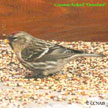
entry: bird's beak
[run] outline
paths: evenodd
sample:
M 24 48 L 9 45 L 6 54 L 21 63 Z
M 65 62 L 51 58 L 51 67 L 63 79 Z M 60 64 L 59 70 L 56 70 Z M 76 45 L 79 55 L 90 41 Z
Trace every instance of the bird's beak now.
M 8 38 L 4 40 L 4 42 L 9 44 L 10 43 L 14 40 L 14 37 L 12 35 L 8 35 Z
M 14 39 L 17 39 L 12 35 L 8 35 L 8 38 L 4 40 L 4 42 L 10 45 L 12 49 L 13 49 L 13 48 L 12 44 Z

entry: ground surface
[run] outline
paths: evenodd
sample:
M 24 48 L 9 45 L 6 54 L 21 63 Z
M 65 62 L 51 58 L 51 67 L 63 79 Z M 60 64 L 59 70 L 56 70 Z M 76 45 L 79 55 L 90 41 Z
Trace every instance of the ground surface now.
M 58 73 L 57 75 L 44 78 L 40 79 L 40 78 L 36 79 L 32 78 L 30 79 L 26 79 L 25 77 L 25 73 L 30 72 L 24 68 L 19 62 L 16 57 L 14 53 L 11 49 L 8 44 L 5 44 L 1 39 L 0 41 L 0 108 L 53 108 L 86 108 L 90 107 L 95 108 L 99 108 L 99 107 L 103 108 L 107 107 L 107 103 L 104 104 L 106 105 L 91 105 L 86 103 L 87 101 L 91 102 L 90 99 L 93 101 L 94 100 L 99 102 L 102 101 L 107 101 L 108 99 L 108 57 L 100 58 L 86 57 L 78 58 L 65 65 L 63 69 L 63 73 L 65 74 Z M 104 54 L 108 56 L 108 44 L 104 42 L 67 42 L 69 43 L 60 42 L 58 43 L 62 45 L 71 48 L 87 51 L 87 52 L 100 53 Z

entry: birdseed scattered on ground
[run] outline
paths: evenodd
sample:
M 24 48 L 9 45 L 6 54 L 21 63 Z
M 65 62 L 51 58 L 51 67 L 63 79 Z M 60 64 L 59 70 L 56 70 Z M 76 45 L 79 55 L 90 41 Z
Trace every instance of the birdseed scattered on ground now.
M 30 71 L 24 68 L 19 62 L 16 57 L 14 53 L 8 44 L 4 43 L 3 40 L 0 40 L 0 108 L 52 108 L 57 108 L 60 104 L 65 108 L 70 108 L 76 104 L 76 108 L 77 108 L 79 105 L 84 106 L 79 108 L 89 107 L 86 104 L 87 99 L 90 98 L 97 97 L 101 99 L 108 100 L 108 44 L 105 42 L 85 42 L 81 41 L 77 42 L 58 42 L 58 43 L 59 44 L 69 48 L 81 50 L 83 50 L 90 53 L 103 54 L 107 56 L 105 57 L 78 57 L 78 58 L 71 61 L 63 67 L 63 73 L 59 73 L 53 76 L 51 76 L 43 78 L 36 78 L 38 79 L 33 78 L 29 79 L 25 78 L 25 74 L 30 72 Z M 51 42 L 56 43 L 57 43 L 55 40 Z

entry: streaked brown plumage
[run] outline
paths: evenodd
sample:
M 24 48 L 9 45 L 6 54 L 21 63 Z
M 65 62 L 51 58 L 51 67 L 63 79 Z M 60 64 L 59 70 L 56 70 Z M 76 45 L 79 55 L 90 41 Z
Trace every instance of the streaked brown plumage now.
M 83 51 L 75 50 L 67 48 L 64 47 L 57 44 L 54 44 L 48 41 L 43 40 L 36 38 L 35 38 L 29 34 L 25 32 L 21 31 L 15 34 L 12 34 L 8 35 L 8 38 L 10 46 L 11 46 L 20 62 L 27 68 L 32 71 L 33 71 L 34 75 L 35 76 L 39 75 L 39 74 L 47 76 L 48 75 L 58 72 L 62 69 L 63 65 L 65 64 L 76 57 L 82 56 L 86 56 L 91 57 L 89 56 L 98 57 L 104 57 L 104 55 L 100 54 L 92 54 L 84 53 Z

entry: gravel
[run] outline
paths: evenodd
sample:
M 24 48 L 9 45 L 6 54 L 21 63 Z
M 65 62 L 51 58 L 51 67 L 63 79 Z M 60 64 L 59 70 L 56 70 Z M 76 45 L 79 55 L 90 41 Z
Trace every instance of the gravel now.
M 60 42 L 52 41 L 53 43 L 57 43 L 66 47 L 81 50 L 83 50 L 90 53 L 103 54 L 107 56 L 105 57 L 77 57 L 79 58 L 73 60 L 66 64 L 63 68 L 63 73 L 59 73 L 53 76 L 51 76 L 44 78 L 39 78 L 35 79 L 35 78 L 28 79 L 24 76 L 31 72 L 30 71 L 24 68 L 19 62 L 16 57 L 14 53 L 8 44 L 4 43 L 4 41 L 0 39 L 0 108 L 53 108 L 61 108 L 59 107 L 66 108 L 96 108 L 98 107 L 105 108 L 105 106 L 108 108 L 108 104 L 102 105 L 95 105 L 91 102 L 90 98 L 94 102 L 94 98 L 96 102 L 105 101 L 107 104 L 108 96 L 108 44 L 105 42 L 85 42 L 81 41 L 77 42 Z M 89 101 L 89 105 L 85 102 Z

